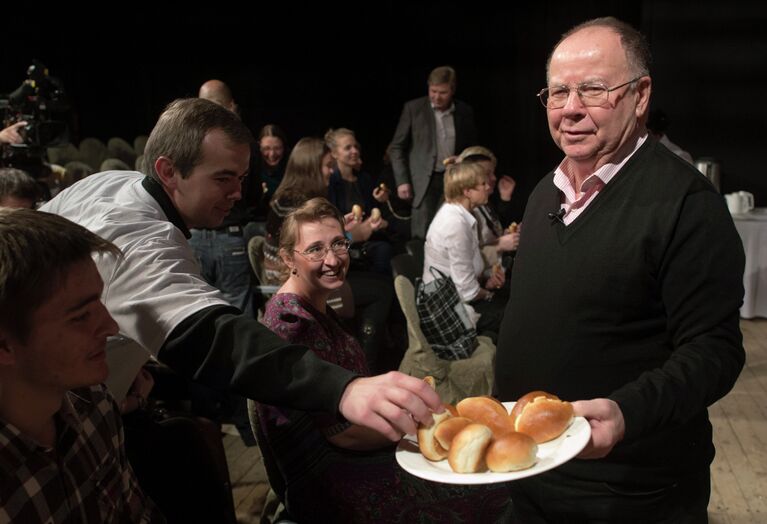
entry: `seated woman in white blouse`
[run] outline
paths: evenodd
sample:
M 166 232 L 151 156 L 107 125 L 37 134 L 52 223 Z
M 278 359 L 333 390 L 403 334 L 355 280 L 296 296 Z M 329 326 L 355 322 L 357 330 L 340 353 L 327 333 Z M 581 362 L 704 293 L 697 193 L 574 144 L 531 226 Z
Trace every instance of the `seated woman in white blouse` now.
M 478 206 L 486 204 L 491 190 L 486 171 L 480 163 L 462 163 L 448 166 L 444 178 L 444 193 L 445 201 L 428 228 L 424 250 L 424 261 L 423 280 L 426 284 L 434 278 L 429 268 L 434 267 L 452 279 L 475 324 L 478 334 L 488 336 L 496 341 L 505 306 L 505 299 L 495 296 L 494 291 L 502 287 L 505 279 L 503 270 L 495 267 L 485 272 L 479 245 L 477 222 L 471 211 Z

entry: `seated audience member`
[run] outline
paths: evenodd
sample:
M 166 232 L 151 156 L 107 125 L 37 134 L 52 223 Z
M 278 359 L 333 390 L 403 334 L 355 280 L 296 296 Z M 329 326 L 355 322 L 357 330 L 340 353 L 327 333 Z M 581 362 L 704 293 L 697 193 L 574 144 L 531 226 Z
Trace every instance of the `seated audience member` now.
M 280 231 L 284 219 L 291 212 L 309 199 L 320 196 L 325 197 L 332 170 L 333 159 L 328 148 L 321 140 L 314 138 L 303 138 L 296 145 L 291 153 L 283 180 L 275 194 L 267 220 L 267 234 L 264 249 L 265 263 L 271 283 L 279 283 L 284 265 L 279 255 Z M 377 371 L 384 359 L 380 359 L 386 340 L 385 335 L 394 299 L 394 292 L 391 276 L 355 269 L 347 277 L 352 291 L 355 311 L 354 317 L 359 339 L 362 343 L 370 368 Z M 362 242 L 368 240 L 373 232 L 384 225 L 382 219 L 374 220 L 370 217 L 360 222 L 353 218 L 350 213 L 346 218 L 346 231 L 350 240 Z
M 514 232 L 509 232 L 507 228 L 511 224 L 511 220 L 505 221 L 504 213 L 508 210 L 515 184 L 514 180 L 507 176 L 502 176 L 500 180 L 496 179 L 495 170 L 497 163 L 495 155 L 488 149 L 481 146 L 473 146 L 465 149 L 457 158 L 456 162 L 476 163 L 483 167 L 487 175 L 490 188 L 490 194 L 487 204 L 477 206 L 473 212 L 478 222 L 480 248 L 485 262 L 485 269 L 489 269 L 506 255 L 516 250 L 519 242 L 519 236 L 518 225 Z M 497 182 L 499 191 L 495 192 Z
M 105 352 L 107 337 L 117 333 L 118 327 L 100 300 L 103 284 L 91 256 L 91 252 L 119 254 L 118 248 L 82 227 L 58 216 L 24 209 L 15 210 L 3 209 L 0 213 L 0 396 L 0 522 L 36 523 L 49 522 L 107 523 L 128 522 L 166 522 L 154 505 L 141 491 L 125 454 L 121 419 L 117 405 L 102 383 L 108 375 Z
M 477 233 L 477 221 L 473 213 L 476 208 L 487 203 L 490 187 L 486 171 L 478 163 L 460 163 L 448 166 L 444 180 L 445 203 L 441 206 L 428 229 L 424 250 L 423 282 L 427 283 L 435 279 L 430 268 L 436 268 L 452 280 L 466 306 L 479 334 L 488 336 L 496 341 L 506 301 L 493 292 L 502 287 L 505 281 L 504 270 L 497 265 L 485 271 Z
M 385 220 L 390 216 L 390 210 L 384 205 L 389 199 L 389 190 L 379 187 L 368 173 L 361 170 L 362 164 L 359 145 L 353 131 L 345 128 L 330 129 L 325 136 L 325 141 L 331 152 L 336 164 L 330 179 L 328 189 L 328 200 L 345 215 L 353 212 L 354 206 L 359 206 L 369 217 L 374 208 L 378 208 Z M 389 276 L 391 271 L 392 246 L 383 228 L 373 233 L 369 240 L 359 246 L 366 266 L 371 270 Z
M 396 464 L 393 444 L 379 433 L 333 417 L 261 404 L 257 409 L 259 424 L 274 458 L 285 490 L 278 493 L 291 517 L 298 522 L 479 522 L 508 521 L 508 502 L 505 486 L 467 487 L 446 485 L 421 480 L 407 473 Z M 306 344 L 321 358 L 361 374 L 369 373 L 364 355 L 357 341 L 342 327 L 332 309 L 326 305 L 329 294 L 343 285 L 350 265 L 349 241 L 344 234 L 344 218 L 325 198 L 313 198 L 290 213 L 283 222 L 280 237 L 280 255 L 286 267 L 284 284 L 267 304 L 263 322 L 278 335 L 290 343 Z
M 667 115 L 661 109 L 656 109 L 650 112 L 646 125 L 648 129 L 652 134 L 662 144 L 678 156 L 692 164 L 693 160 L 691 154 L 684 150 L 679 146 L 671 141 L 666 133 L 670 124 Z
M 29 175 L 25 172 L 21 170 L 13 168 L 0 168 L 0 207 L 19 208 L 34 209 L 37 201 L 40 195 L 40 188 L 37 182 Z
M 295 208 L 308 199 L 325 195 L 332 170 L 333 160 L 330 152 L 318 138 L 302 138 L 295 146 L 288 159 L 285 174 L 272 199 L 267 217 L 266 234 L 264 246 L 264 260 L 266 276 L 269 284 L 278 284 L 281 280 L 281 273 L 284 266 L 279 256 L 279 233 L 284 218 Z
M 273 123 L 263 126 L 257 138 L 258 154 L 253 157 L 251 164 L 251 170 L 252 184 L 250 185 L 251 193 L 247 198 L 253 220 L 264 222 L 268 213 L 269 203 L 274 195 L 284 175 L 288 158 L 287 151 L 287 139 L 283 130 Z

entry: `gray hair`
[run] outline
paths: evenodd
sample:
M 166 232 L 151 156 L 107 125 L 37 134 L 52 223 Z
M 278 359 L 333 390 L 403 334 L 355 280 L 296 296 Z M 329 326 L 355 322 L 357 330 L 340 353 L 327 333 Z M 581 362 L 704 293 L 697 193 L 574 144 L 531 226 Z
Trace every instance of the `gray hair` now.
M 547 79 L 548 80 L 551 60 L 554 52 L 561 43 L 574 34 L 582 30 L 593 27 L 603 27 L 611 30 L 619 36 L 622 47 L 625 53 L 628 67 L 632 77 L 646 76 L 650 74 L 650 67 L 652 60 L 650 49 L 645 36 L 629 24 L 614 17 L 601 17 L 584 22 L 572 28 L 563 34 L 549 55 L 546 66 Z
M 454 92 L 456 88 L 456 72 L 451 66 L 441 66 L 432 70 L 427 81 L 428 85 L 449 84 Z

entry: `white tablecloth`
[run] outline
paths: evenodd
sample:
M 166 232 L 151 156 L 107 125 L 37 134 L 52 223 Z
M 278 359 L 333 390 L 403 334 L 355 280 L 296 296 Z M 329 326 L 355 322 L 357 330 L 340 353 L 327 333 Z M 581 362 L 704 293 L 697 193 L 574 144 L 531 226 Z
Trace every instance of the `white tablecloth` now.
M 767 317 L 767 208 L 758 208 L 750 213 L 742 215 L 733 215 L 734 223 L 743 243 L 745 254 L 744 288 L 745 288 L 744 302 L 740 312 L 741 318 Z

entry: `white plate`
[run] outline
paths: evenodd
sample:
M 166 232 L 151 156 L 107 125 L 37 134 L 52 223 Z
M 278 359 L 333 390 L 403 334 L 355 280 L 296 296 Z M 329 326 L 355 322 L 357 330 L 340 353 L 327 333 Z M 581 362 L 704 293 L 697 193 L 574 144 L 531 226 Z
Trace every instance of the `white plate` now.
M 589 424 L 584 417 L 575 417 L 569 428 L 555 440 L 538 445 L 537 462 L 533 467 L 520 471 L 504 473 L 487 472 L 477 473 L 454 473 L 446 460 L 435 462 L 429 461 L 420 453 L 415 436 L 406 436 L 399 444 L 396 451 L 396 459 L 400 466 L 408 472 L 423 479 L 450 484 L 486 484 L 511 481 L 536 475 L 554 468 L 566 462 L 576 456 L 589 442 L 591 431 Z M 504 402 L 505 406 L 509 412 L 516 402 Z

